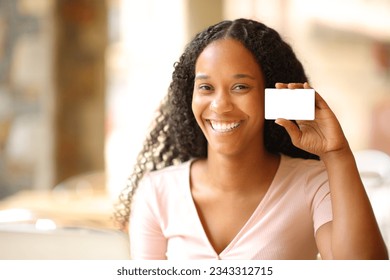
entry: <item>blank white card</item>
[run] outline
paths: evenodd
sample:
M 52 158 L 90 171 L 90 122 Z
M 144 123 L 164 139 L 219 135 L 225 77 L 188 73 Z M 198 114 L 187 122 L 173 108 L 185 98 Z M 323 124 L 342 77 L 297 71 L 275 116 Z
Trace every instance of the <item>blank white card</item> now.
M 265 119 L 270 120 L 281 118 L 292 120 L 315 120 L 315 93 L 314 89 L 285 89 L 265 88 Z

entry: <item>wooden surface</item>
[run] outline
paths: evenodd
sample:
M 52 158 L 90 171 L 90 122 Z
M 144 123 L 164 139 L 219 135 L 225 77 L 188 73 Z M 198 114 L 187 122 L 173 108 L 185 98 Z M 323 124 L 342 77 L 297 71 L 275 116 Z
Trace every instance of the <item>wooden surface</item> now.
M 112 202 L 107 193 L 102 191 L 98 192 L 86 191 L 75 191 L 59 190 L 57 191 L 23 191 L 0 201 L 0 210 L 20 209 L 27 210 L 31 213 L 31 221 L 25 222 L 33 222 L 39 219 L 50 219 L 54 221 L 57 226 L 69 226 L 76 227 L 78 226 L 100 228 L 107 228 L 111 229 L 115 228 L 112 216 L 114 210 Z M 15 222 L 22 218 L 15 215 Z

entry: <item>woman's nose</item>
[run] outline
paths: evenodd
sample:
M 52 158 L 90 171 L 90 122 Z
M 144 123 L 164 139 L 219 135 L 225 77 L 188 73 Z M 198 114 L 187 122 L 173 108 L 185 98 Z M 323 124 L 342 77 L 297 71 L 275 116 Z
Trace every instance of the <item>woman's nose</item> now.
M 221 94 L 217 94 L 210 104 L 210 109 L 216 113 L 221 114 L 229 112 L 233 110 L 233 104 L 228 93 L 219 93 Z

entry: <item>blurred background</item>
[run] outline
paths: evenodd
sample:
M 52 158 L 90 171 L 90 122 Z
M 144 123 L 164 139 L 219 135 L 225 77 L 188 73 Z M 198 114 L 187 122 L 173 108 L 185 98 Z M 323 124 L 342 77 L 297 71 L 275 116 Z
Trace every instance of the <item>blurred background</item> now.
M 312 85 L 327 101 L 338 117 L 358 161 L 377 214 L 383 224 L 390 225 L 389 162 L 390 142 L 390 0 L 274 0 L 141 0 L 0 0 L 0 211 L 0 222 L 33 220 L 36 227 L 38 221 L 44 229 L 56 228 L 60 225 L 87 226 L 98 228 L 112 228 L 111 214 L 113 202 L 125 184 L 155 110 L 167 90 L 174 64 L 178 59 L 186 43 L 198 32 L 207 26 L 223 19 L 252 18 L 263 22 L 279 31 L 285 40 L 291 44 L 304 65 Z

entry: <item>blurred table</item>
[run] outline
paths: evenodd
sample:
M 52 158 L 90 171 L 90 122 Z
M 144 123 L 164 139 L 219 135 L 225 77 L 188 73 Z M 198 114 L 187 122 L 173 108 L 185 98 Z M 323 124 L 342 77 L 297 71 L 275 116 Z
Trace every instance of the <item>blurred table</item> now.
M 0 210 L 10 210 L 14 209 L 30 211 L 31 215 L 31 223 L 38 219 L 49 219 L 55 222 L 58 227 L 88 227 L 97 228 L 114 229 L 115 225 L 113 219 L 114 203 L 107 193 L 103 191 L 85 192 L 81 192 L 62 190 L 57 191 L 22 191 L 16 194 L 6 198 L 0 201 Z M 15 217 L 15 221 L 23 217 Z

